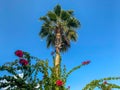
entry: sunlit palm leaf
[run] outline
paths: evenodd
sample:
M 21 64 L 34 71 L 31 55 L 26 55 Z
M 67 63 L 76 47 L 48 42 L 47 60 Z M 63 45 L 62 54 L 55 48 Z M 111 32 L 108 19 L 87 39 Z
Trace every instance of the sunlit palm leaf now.
M 73 16 L 74 11 L 72 10 L 67 10 L 68 13 Z
M 69 40 L 76 41 L 77 39 L 77 33 L 73 30 L 69 30 L 66 35 Z
M 56 21 L 57 19 L 56 14 L 54 12 L 50 11 L 49 11 L 47 15 L 48 15 L 49 19 L 52 21 Z

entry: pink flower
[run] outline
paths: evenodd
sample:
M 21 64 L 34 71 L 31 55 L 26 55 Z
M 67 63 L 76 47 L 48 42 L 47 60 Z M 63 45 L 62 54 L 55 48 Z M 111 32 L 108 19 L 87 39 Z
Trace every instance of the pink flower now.
M 82 62 L 82 65 L 86 65 L 90 63 L 92 61 L 89 60 L 87 61 Z
M 28 65 L 28 61 L 24 59 L 20 59 L 19 63 L 25 66 Z
M 57 80 L 56 83 L 57 86 L 61 86 L 65 83 L 63 83 L 62 80 Z
M 107 84 L 107 81 L 104 81 L 103 84 Z
M 19 57 L 23 57 L 23 51 L 21 50 L 17 50 L 16 52 L 15 50 L 15 55 Z

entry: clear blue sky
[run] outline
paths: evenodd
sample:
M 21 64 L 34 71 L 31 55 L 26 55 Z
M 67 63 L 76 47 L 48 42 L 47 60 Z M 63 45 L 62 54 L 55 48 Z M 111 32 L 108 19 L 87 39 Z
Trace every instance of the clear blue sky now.
M 46 46 L 45 40 L 41 40 L 38 35 L 42 23 L 37 19 L 41 16 L 45 15 L 48 11 L 48 10 L 52 10 L 53 8 L 56 4 L 60 4 L 61 5 L 63 9 L 67 10 L 71 9 L 75 11 L 75 17 L 80 20 L 81 24 L 81 28 L 78 31 L 78 33 L 79 37 L 77 42 L 73 43 L 72 42 L 72 47 L 69 49 L 67 53 L 62 54 L 62 59 L 63 57 L 62 63 L 66 65 L 69 71 L 72 67 L 73 67 L 80 64 L 82 61 L 87 60 L 91 60 L 92 62 L 91 64 L 76 71 L 69 77 L 68 81 L 67 86 L 71 85 L 71 90 L 80 90 L 88 83 L 92 80 L 95 79 L 112 76 L 120 76 L 120 40 L 119 42 L 120 36 L 120 2 L 119 0 L 0 0 L 0 66 L 4 63 L 9 61 L 13 61 L 16 57 L 14 55 L 14 51 L 18 49 L 19 49 L 30 52 L 33 55 L 38 57 L 42 59 L 44 59 L 48 58 L 51 64 L 52 58 L 50 54 L 52 50 L 53 49 L 47 49 Z M 115 82 L 118 83 L 120 86 L 120 82 Z

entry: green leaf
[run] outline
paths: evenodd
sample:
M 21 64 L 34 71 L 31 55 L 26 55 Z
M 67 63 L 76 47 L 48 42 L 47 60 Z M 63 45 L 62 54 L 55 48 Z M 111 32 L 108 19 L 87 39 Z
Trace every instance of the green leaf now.
M 74 18 L 70 18 L 67 23 L 68 27 L 77 28 L 80 26 L 80 22 L 76 19 Z
M 57 18 L 55 13 L 51 11 L 49 11 L 47 15 L 48 15 L 49 19 L 52 21 L 57 21 Z
M 66 11 L 62 10 L 61 14 L 61 18 L 62 20 L 66 20 L 70 18 L 70 14 Z
M 60 16 L 61 10 L 61 6 L 58 4 L 54 9 L 55 14 L 58 16 Z
M 49 22 L 48 18 L 45 16 L 41 17 L 38 19 L 45 21 L 45 22 Z
M 68 30 L 68 32 L 66 34 L 66 35 L 68 39 L 68 40 L 77 41 L 77 33 L 73 30 L 72 29 Z
M 54 43 L 55 39 L 55 35 L 53 34 L 49 34 L 46 41 L 47 43 L 47 48 L 50 48 L 48 47 L 53 46 L 54 48 L 55 43 L 54 45 L 55 41 Z
M 74 11 L 72 10 L 67 10 L 68 13 L 73 16 Z

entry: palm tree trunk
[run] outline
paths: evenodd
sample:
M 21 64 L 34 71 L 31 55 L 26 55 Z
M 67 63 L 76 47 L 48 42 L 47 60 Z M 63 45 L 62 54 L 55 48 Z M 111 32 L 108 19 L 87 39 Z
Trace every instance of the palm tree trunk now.
M 55 66 L 58 66 L 60 63 L 60 57 L 59 53 L 56 53 L 55 62 Z
M 59 77 L 60 73 L 60 51 L 62 40 L 61 41 L 61 36 L 60 29 L 57 29 L 56 32 L 56 36 L 55 45 L 56 53 L 55 62 L 55 66 L 56 70 L 55 68 L 56 76 Z

